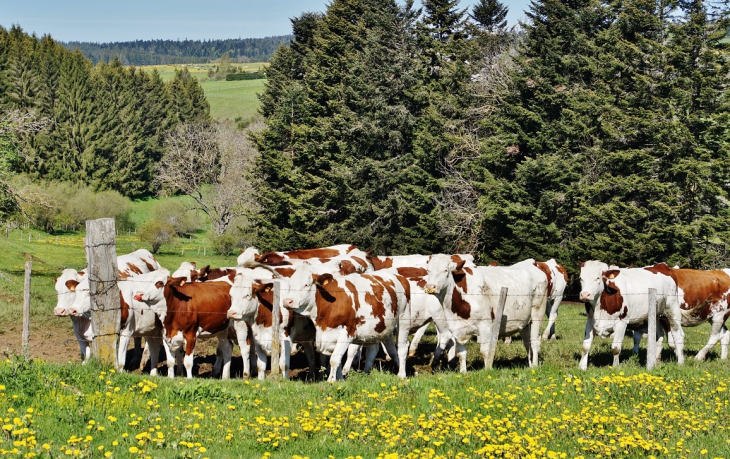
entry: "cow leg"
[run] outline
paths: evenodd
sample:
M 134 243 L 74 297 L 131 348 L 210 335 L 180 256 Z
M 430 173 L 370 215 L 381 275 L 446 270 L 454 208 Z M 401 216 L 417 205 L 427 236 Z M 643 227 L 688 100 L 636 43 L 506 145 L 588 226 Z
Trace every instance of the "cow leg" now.
M 448 352 L 447 353 L 447 361 L 450 362 L 456 357 L 456 348 L 457 350 L 455 339 L 454 341 L 453 337 L 448 340 L 446 347 Z
M 614 326 L 613 341 L 611 349 L 613 356 L 613 367 L 616 368 L 619 366 L 619 359 L 623 341 L 627 327 L 627 322 L 622 320 L 618 320 Z
M 281 340 L 282 346 L 282 351 L 280 355 L 280 362 L 279 362 L 281 374 L 285 380 L 289 380 L 289 374 L 290 360 L 292 345 L 290 338 L 286 338 Z
M 166 338 L 164 336 L 155 339 L 161 339 L 163 348 L 165 352 L 166 357 L 167 373 L 168 378 L 174 378 L 175 374 L 175 356 L 171 350 L 168 342 Z
M 117 352 L 117 370 L 120 372 L 124 372 L 124 369 L 126 361 L 126 356 L 129 343 L 131 338 L 131 334 L 128 330 L 124 330 L 120 333 Z
M 237 340 L 240 348 L 243 366 L 243 378 L 250 378 L 251 362 L 251 349 L 249 341 L 249 336 L 250 336 L 247 322 L 240 320 L 234 320 L 233 325 Z
M 643 332 L 638 330 L 634 330 L 633 333 L 633 352 L 634 356 L 639 354 L 640 346 L 640 342 L 642 338 Z
M 311 342 L 305 342 L 307 343 L 302 343 L 308 363 L 309 367 L 309 372 L 313 380 L 317 379 L 316 378 L 316 374 L 315 354 L 314 347 Z
M 730 343 L 730 331 L 723 325 L 722 329 L 721 344 L 721 359 L 724 360 L 728 358 L 728 346 Z
M 265 379 L 265 374 L 267 363 L 267 356 L 265 351 L 261 345 L 256 341 L 254 345 L 257 356 L 257 377 L 260 381 Z
M 543 333 L 542 338 L 544 340 L 550 339 L 554 340 L 556 339 L 555 326 L 558 314 L 558 310 L 563 298 L 562 296 L 558 296 L 558 297 L 548 301 L 546 313 L 548 316 L 548 323 Z
M 390 353 L 395 357 L 393 360 L 398 370 L 398 376 L 405 379 L 406 371 L 406 365 L 405 367 L 408 346 L 407 333 L 406 329 L 404 336 L 400 336 L 401 339 L 405 340 L 402 347 L 394 345 L 392 337 L 388 336 L 382 341 L 381 345 Z
M 455 349 L 456 347 L 456 353 L 459 358 L 460 372 L 465 374 L 467 371 L 467 349 L 465 343 L 456 342 Z
M 530 345 L 530 328 L 525 327 L 519 331 L 520 335 L 523 342 L 524 347 L 526 351 L 528 359 L 528 367 L 532 367 L 534 359 L 532 348 Z
M 355 344 L 351 344 L 348 348 L 346 361 L 343 366 L 342 373 L 346 376 L 349 372 L 349 371 L 354 360 L 359 359 L 361 351 L 361 345 Z
M 159 357 L 160 341 L 154 337 L 150 338 L 145 338 L 145 347 L 149 353 L 149 359 L 151 366 L 150 372 L 150 376 L 157 376 L 157 369 L 158 361 Z
M 428 327 L 429 323 L 426 323 L 416 330 L 412 339 L 409 346 L 408 357 L 414 357 L 416 354 L 418 346 L 420 342 Z
M 493 321 L 489 320 L 479 320 L 477 326 L 477 341 L 480 346 L 480 351 L 484 360 L 486 365 L 488 355 L 491 347 L 492 335 L 492 331 Z M 499 338 L 497 336 L 497 341 Z
M 588 358 L 594 336 L 594 306 L 588 303 L 585 303 L 585 307 L 587 315 L 584 340 L 582 347 L 582 356 L 579 365 L 579 369 L 583 370 L 587 369 Z
M 191 380 L 193 377 L 192 373 L 194 361 L 194 352 L 196 344 L 196 331 L 194 331 L 185 337 L 185 355 L 183 359 L 183 365 L 186 371 L 186 377 Z
M 230 370 L 232 353 L 233 347 L 232 343 L 229 339 L 225 338 L 219 338 L 218 345 L 218 350 L 217 354 L 220 354 L 222 364 L 221 369 L 221 379 L 225 380 L 230 379 Z
M 330 373 L 328 378 L 328 382 L 332 382 L 342 379 L 342 360 L 344 355 L 347 351 L 351 342 L 351 338 L 347 336 L 347 332 L 343 331 L 340 336 L 330 357 Z
M 723 322 L 714 319 L 711 325 L 711 330 L 709 339 L 707 344 L 696 354 L 695 359 L 698 360 L 704 360 L 706 355 L 717 342 L 721 339 L 723 332 Z
M 668 324 L 670 329 L 675 346 L 675 354 L 677 358 L 677 363 L 681 365 L 684 361 L 683 349 L 684 345 L 684 332 L 681 326 L 681 312 L 678 307 L 674 313 L 670 312 L 667 315 Z
M 432 368 L 434 368 L 439 364 L 443 351 L 448 348 L 451 341 L 451 332 L 445 329 L 441 330 L 437 329 L 437 344 L 432 357 L 431 364 Z M 453 345 L 450 349 L 450 351 L 453 355 Z
M 377 345 L 370 345 L 366 346 L 366 361 L 364 370 L 367 374 L 371 371 L 380 346 L 376 344 Z

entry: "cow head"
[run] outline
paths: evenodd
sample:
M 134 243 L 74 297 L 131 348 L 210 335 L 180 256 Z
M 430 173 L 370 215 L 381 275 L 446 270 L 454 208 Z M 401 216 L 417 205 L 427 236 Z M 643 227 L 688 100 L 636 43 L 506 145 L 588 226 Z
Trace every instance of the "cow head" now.
M 269 270 L 261 268 L 250 269 L 249 267 L 244 269 L 239 269 L 234 278 L 233 284 L 230 291 L 231 301 L 231 306 L 226 314 L 229 319 L 240 320 L 247 316 L 253 316 L 258 308 L 258 302 L 254 285 L 259 283 L 261 278 L 271 278 L 272 274 Z
M 438 254 L 430 257 L 427 264 L 427 268 L 428 274 L 427 279 L 427 283 L 424 289 L 426 293 L 439 295 L 447 290 L 448 285 L 452 282 L 452 273 L 460 271 L 464 266 L 466 260 L 456 262 L 448 255 Z
M 67 314 L 74 317 L 82 317 L 89 318 L 91 310 L 91 301 L 89 280 L 88 276 L 80 281 L 75 287 L 75 297 L 73 303 L 69 308 Z
M 296 271 L 287 282 L 283 280 L 281 287 L 282 306 L 287 309 L 297 312 L 303 315 L 309 315 L 309 311 L 315 306 L 316 297 L 316 293 L 318 286 L 323 286 L 330 282 L 333 278 L 332 274 L 324 274 L 318 275 L 315 271 L 312 266 L 307 263 L 303 263 Z
M 247 262 L 251 262 L 255 261 L 256 257 L 260 255 L 259 250 L 254 247 L 250 247 L 245 250 L 241 252 L 241 253 L 237 259 L 237 266 L 243 266 Z
M 74 302 L 76 294 L 75 292 L 80 280 L 82 280 L 84 276 L 79 274 L 75 269 L 65 269 L 60 277 L 56 278 L 55 283 L 55 288 L 57 295 L 57 304 L 54 310 L 54 314 L 59 317 L 67 316 Z
M 182 262 L 180 266 L 176 271 L 171 274 L 172 277 L 187 277 L 187 281 L 190 282 L 194 281 L 194 278 L 197 277 L 197 267 L 195 262 Z
M 628 307 L 625 303 L 622 292 L 625 282 L 626 275 L 621 276 L 621 270 L 611 268 L 601 272 L 602 291 L 599 304 L 594 313 L 595 322 L 594 325 L 594 330 L 597 335 L 604 338 L 610 335 L 614 330 L 615 325 L 618 321 L 627 317 Z
M 581 288 L 580 297 L 580 301 L 590 303 L 595 306 L 603 291 L 602 272 L 609 268 L 607 264 L 596 260 L 592 260 L 581 264 L 580 277 Z
M 170 278 L 170 272 L 164 268 L 147 274 L 141 275 L 129 280 L 134 283 L 132 299 L 133 303 L 132 306 L 137 309 L 150 309 L 163 320 L 167 310 L 166 300 L 164 294 L 165 286 Z M 120 290 L 123 286 L 122 281 L 120 281 Z

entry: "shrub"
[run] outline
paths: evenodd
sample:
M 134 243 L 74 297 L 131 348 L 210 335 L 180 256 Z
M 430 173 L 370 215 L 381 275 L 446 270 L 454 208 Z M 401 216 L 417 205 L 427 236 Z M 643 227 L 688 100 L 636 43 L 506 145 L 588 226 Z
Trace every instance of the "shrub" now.
M 155 204 L 153 208 L 153 213 L 154 217 L 161 221 L 166 223 L 173 227 L 177 235 L 183 236 L 198 231 L 202 226 L 201 219 L 194 210 L 189 210 L 181 200 L 177 199 L 164 199 Z
M 216 251 L 222 256 L 228 256 L 233 254 L 235 250 L 238 246 L 236 236 L 229 234 L 223 234 L 223 235 L 214 237 L 212 241 L 213 246 Z
M 176 235 L 175 230 L 171 225 L 158 219 L 153 219 L 144 223 L 140 228 L 138 233 L 141 241 L 152 243 L 152 253 L 157 254 L 161 246 L 172 241 Z
M 226 75 L 226 81 L 250 80 L 259 79 L 266 79 L 266 74 L 262 72 L 252 72 L 250 73 L 230 73 Z

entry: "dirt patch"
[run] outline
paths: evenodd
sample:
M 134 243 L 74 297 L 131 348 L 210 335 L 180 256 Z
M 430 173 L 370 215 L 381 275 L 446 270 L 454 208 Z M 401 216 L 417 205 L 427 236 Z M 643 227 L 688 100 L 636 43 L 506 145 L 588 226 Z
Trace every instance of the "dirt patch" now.
M 73 335 L 73 331 L 69 323 L 55 327 L 46 327 L 38 329 L 30 329 L 29 352 L 31 358 L 39 358 L 50 362 L 63 363 L 71 361 L 80 362 L 79 344 Z M 14 326 L 4 330 L 0 335 L 0 351 L 9 356 L 14 355 L 20 355 L 22 351 L 22 326 Z

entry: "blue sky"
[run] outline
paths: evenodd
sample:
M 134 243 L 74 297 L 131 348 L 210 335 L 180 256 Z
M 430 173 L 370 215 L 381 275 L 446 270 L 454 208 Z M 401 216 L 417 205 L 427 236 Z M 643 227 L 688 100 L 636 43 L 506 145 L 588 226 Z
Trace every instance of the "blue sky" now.
M 328 0 L 115 0 L 0 0 L 0 25 L 7 29 L 13 24 L 18 24 L 28 33 L 34 32 L 39 36 L 49 33 L 58 41 L 84 41 L 101 42 L 124 41 L 139 39 L 204 39 L 249 38 L 290 34 L 291 30 L 289 18 L 295 17 L 306 11 L 325 11 Z M 530 0 L 502 0 L 510 9 L 509 20 L 512 25 L 524 18 L 523 10 L 527 8 Z M 478 0 L 460 0 L 461 8 L 471 7 Z

